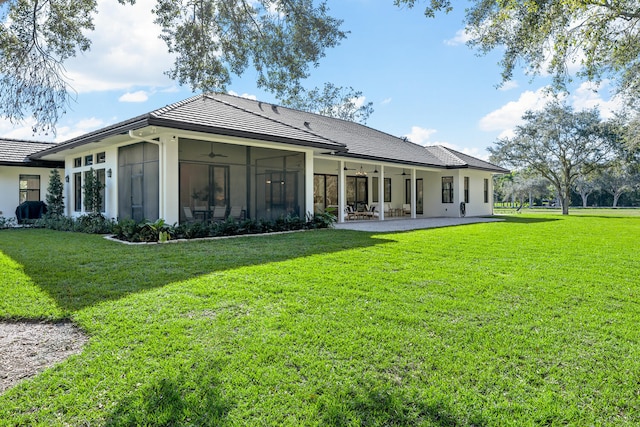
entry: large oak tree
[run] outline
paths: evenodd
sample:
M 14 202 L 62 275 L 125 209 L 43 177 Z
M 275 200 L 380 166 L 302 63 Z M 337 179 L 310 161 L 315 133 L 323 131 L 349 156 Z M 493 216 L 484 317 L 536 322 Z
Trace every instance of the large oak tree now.
M 614 78 L 619 92 L 631 100 L 639 98 L 640 92 L 640 1 L 631 0 L 473 0 L 466 11 L 466 31 L 470 38 L 469 44 L 483 53 L 502 48 L 504 53 L 501 61 L 503 82 L 510 80 L 516 67 L 522 65 L 533 74 L 550 73 L 553 77 L 557 88 L 564 89 L 572 77 L 568 71 L 574 64 L 579 67 L 578 77 L 597 82 L 604 78 Z M 394 0 L 394 4 L 412 7 L 425 2 L 425 16 L 434 17 L 438 12 L 451 12 L 455 3 L 449 0 Z
M 241 75 L 249 68 L 255 70 L 258 86 L 274 93 L 282 99 L 301 90 L 301 81 L 309 76 L 310 68 L 318 65 L 326 50 L 337 45 L 347 34 L 339 28 L 343 22 L 330 16 L 325 1 L 303 0 L 157 0 L 153 13 L 157 16 L 155 22 L 162 28 L 161 37 L 175 57 L 174 66 L 167 65 L 169 76 L 196 91 L 224 91 L 234 75 Z M 35 120 L 34 132 L 52 132 L 68 101 L 71 88 L 64 76 L 64 61 L 91 48 L 90 36 L 98 0 L 0 0 L 0 115 L 16 122 L 32 115 Z M 133 4 L 136 0 L 117 0 L 122 4 Z
M 602 122 L 596 109 L 575 112 L 571 106 L 558 102 L 554 102 L 547 105 L 545 109 L 540 111 L 527 111 L 523 117 L 525 123 L 516 128 L 514 137 L 500 139 L 488 150 L 491 154 L 490 161 L 511 167 L 534 170 L 549 181 L 556 188 L 561 201 L 563 214 L 568 214 L 572 187 L 578 177 L 586 175 L 606 164 L 612 157 L 619 138 L 609 126 Z

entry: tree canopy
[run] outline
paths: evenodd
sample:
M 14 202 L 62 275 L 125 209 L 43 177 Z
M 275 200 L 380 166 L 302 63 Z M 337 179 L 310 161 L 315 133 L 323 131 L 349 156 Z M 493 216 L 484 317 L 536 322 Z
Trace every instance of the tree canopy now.
M 309 91 L 303 89 L 283 100 L 283 104 L 292 108 L 350 121 L 356 121 L 364 124 L 373 112 L 373 103 L 369 102 L 365 103 L 363 93 L 351 87 L 346 88 L 337 86 L 331 83 L 325 83 L 323 89 L 315 88 Z
M 610 159 L 619 137 L 613 129 L 602 122 L 596 109 L 575 112 L 572 107 L 557 101 L 547 105 L 545 109 L 540 111 L 527 111 L 523 117 L 526 123 L 516 128 L 514 137 L 499 139 L 494 146 L 489 148 L 492 162 L 518 168 L 528 168 L 537 172 L 552 183 L 558 192 L 562 204 L 563 214 L 568 214 L 572 187 L 579 176 L 584 175 L 602 166 Z
M 510 80 L 516 67 L 523 63 L 527 71 L 534 74 L 549 73 L 553 76 L 556 88 L 564 89 L 572 77 L 568 70 L 575 63 L 579 68 L 578 76 L 596 82 L 604 78 L 616 79 L 618 92 L 631 100 L 640 98 L 640 3 L 635 0 L 523 0 L 476 0 L 466 9 L 466 31 L 470 38 L 469 44 L 484 54 L 498 48 L 504 48 L 501 64 L 503 82 Z M 439 12 L 449 12 L 454 8 L 451 0 L 431 0 L 426 2 L 425 15 L 432 18 Z M 422 2 L 418 0 L 394 0 L 395 5 L 413 7 Z
M 175 55 L 175 62 L 166 74 L 195 91 L 224 91 L 230 83 L 233 75 L 240 76 L 249 68 L 255 69 L 258 87 L 271 91 L 281 98 L 300 91 L 302 80 L 310 75 L 310 67 L 318 65 L 326 50 L 339 44 L 347 35 L 340 29 L 342 21 L 329 16 L 326 1 L 302 0 L 158 0 L 153 12 L 169 51 Z M 91 48 L 89 32 L 94 29 L 93 20 L 98 0 L 0 0 L 0 70 L 0 114 L 16 122 L 32 115 L 35 120 L 34 132 L 54 131 L 56 123 L 65 110 L 72 89 L 64 75 L 64 64 L 67 59 Z M 117 0 L 122 4 L 133 4 L 136 0 Z

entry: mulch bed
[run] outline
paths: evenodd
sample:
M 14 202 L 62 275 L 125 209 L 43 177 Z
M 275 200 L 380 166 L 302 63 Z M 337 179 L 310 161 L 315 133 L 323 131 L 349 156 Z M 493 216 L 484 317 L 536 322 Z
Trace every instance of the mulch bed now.
M 70 322 L 47 323 L 43 322 L 0 322 L 0 394 L 24 379 L 32 377 L 45 369 L 63 361 L 70 356 L 81 352 L 84 345 L 88 340 L 87 336 L 78 328 Z

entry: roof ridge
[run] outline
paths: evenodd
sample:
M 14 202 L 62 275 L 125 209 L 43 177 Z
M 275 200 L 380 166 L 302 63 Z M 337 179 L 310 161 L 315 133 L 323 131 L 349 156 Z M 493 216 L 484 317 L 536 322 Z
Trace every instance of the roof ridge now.
M 165 113 L 176 109 L 182 106 L 192 102 L 200 98 L 204 98 L 207 96 L 204 94 L 199 94 L 164 106 L 154 110 L 147 114 L 156 117 Z
M 346 145 L 344 144 L 326 137 L 310 131 L 306 129 L 301 128 L 253 111 L 247 109 L 218 98 L 215 98 L 215 94 L 204 94 L 203 96 L 205 97 L 229 106 L 236 109 L 270 121 L 314 136 L 333 143 L 346 148 Z M 239 99 L 243 99 L 254 102 L 263 102 L 250 99 L 232 95 L 227 95 Z M 274 104 L 270 105 L 282 108 L 288 108 Z M 270 104 L 265 102 L 264 102 L 264 104 Z M 298 110 L 292 110 L 295 111 L 300 111 Z
M 26 143 L 41 144 L 45 144 L 54 145 L 58 144 L 57 142 L 49 141 L 40 141 L 32 140 L 18 139 L 12 138 L 0 137 L 0 141 L 9 142 Z
M 457 154 L 462 154 L 462 153 L 444 146 L 442 145 L 435 145 L 435 147 L 437 147 L 447 152 L 452 156 L 456 158 L 457 160 L 466 165 L 468 165 L 468 162 L 467 162 L 458 156 Z
M 404 136 L 400 137 L 372 127 L 366 124 L 361 123 L 337 117 L 326 116 L 318 113 L 301 110 L 275 103 L 257 100 L 227 93 L 223 93 L 222 95 L 239 99 L 252 101 L 258 103 L 267 104 L 295 112 L 317 116 L 323 119 L 338 121 L 350 126 L 355 125 L 368 129 L 377 133 L 401 140 L 402 142 L 421 147 L 425 146 L 413 142 Z M 307 130 L 288 125 L 292 128 L 308 132 Z M 322 137 L 322 136 L 310 132 L 311 134 Z M 333 142 L 336 142 L 324 137 L 323 138 Z M 265 118 L 271 119 L 270 118 L 265 116 Z M 344 145 L 344 144 L 338 143 Z

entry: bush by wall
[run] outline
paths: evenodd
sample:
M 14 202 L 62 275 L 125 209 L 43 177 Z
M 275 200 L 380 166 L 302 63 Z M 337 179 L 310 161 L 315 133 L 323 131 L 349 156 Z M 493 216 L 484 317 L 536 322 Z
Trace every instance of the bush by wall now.
M 310 229 L 331 228 L 336 218 L 329 214 L 324 213 L 302 218 L 295 216 L 281 217 L 273 221 L 269 221 L 261 219 L 248 219 L 239 221 L 229 218 L 225 221 L 211 223 L 193 222 L 176 225 L 167 225 L 163 219 L 155 222 L 144 221 L 138 223 L 132 220 L 123 220 L 114 224 L 113 231 L 114 237 L 123 241 L 136 242 L 155 242 L 176 239 L 192 239 L 197 238 L 254 234 Z

